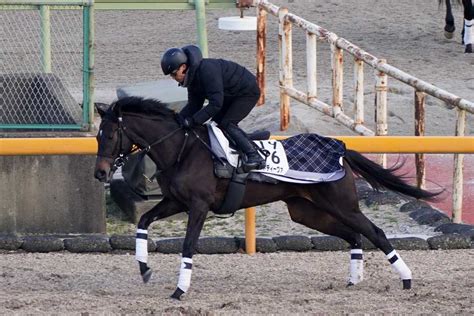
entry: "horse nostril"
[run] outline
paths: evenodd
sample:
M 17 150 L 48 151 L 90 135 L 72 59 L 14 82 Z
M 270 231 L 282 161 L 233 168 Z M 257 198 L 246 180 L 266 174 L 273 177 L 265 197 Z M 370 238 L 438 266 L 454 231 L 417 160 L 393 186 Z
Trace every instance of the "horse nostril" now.
M 96 179 L 98 179 L 100 181 L 104 181 L 106 178 L 106 172 L 103 170 L 97 170 L 94 175 Z

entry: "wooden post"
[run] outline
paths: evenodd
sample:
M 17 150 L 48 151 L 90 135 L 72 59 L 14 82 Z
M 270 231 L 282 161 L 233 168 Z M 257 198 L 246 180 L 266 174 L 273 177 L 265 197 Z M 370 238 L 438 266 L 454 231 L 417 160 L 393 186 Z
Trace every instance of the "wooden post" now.
M 380 71 L 376 70 L 376 84 L 375 88 L 376 92 L 375 104 L 376 134 L 378 136 L 386 136 L 388 132 L 387 117 L 387 90 L 388 76 L 384 73 Z M 387 154 L 379 154 L 378 157 L 378 163 L 385 167 L 387 166 Z M 386 60 L 380 59 L 381 63 L 386 63 Z
M 280 129 L 283 131 L 288 128 L 290 121 L 290 113 L 289 109 L 290 105 L 290 98 L 284 91 L 285 87 L 293 88 L 292 77 L 292 39 L 291 35 L 292 25 L 285 17 L 288 12 L 287 8 L 282 7 L 279 11 L 279 32 L 280 54 L 281 58 L 280 63 Z
M 307 98 L 308 102 L 312 100 L 317 98 L 317 39 L 316 34 L 311 33 L 306 31 L 306 48 L 307 70 Z
M 257 24 L 257 73 L 256 75 L 258 84 L 260 91 L 260 97 L 256 105 L 261 105 L 265 103 L 265 71 L 266 49 L 266 28 L 267 12 L 263 9 L 257 6 L 257 17 L 258 15 Z
M 454 154 L 454 164 L 453 187 L 453 208 L 452 219 L 453 223 L 462 223 L 462 209 L 463 187 L 463 166 L 464 154 Z M 465 134 L 466 111 L 458 108 L 457 111 L 457 118 L 455 136 L 464 136 Z
M 362 60 L 356 58 L 354 62 L 354 87 L 355 91 L 354 106 L 354 118 L 355 124 L 364 125 L 364 64 Z
M 332 75 L 332 89 L 333 93 L 332 96 L 333 116 L 335 117 L 342 112 L 343 94 L 343 49 L 339 48 L 333 43 L 331 46 L 331 51 L 332 59 L 331 57 Z
M 255 207 L 250 207 L 252 208 L 247 208 L 245 211 L 245 244 L 246 252 L 247 254 L 252 255 L 256 253 L 256 211 Z
M 416 90 L 415 91 L 415 136 L 425 136 L 425 105 L 426 93 Z M 416 153 L 415 156 L 416 173 L 417 183 L 417 187 L 421 188 L 425 188 L 425 155 L 422 153 Z

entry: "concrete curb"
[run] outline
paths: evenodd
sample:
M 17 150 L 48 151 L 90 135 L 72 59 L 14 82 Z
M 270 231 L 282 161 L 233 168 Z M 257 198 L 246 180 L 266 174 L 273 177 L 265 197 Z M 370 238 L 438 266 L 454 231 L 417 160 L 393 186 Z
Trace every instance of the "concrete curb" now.
M 448 217 L 438 210 L 432 208 L 426 203 L 413 200 L 402 205 L 399 211 L 408 213 L 418 223 L 435 227 L 435 231 L 442 233 L 441 235 L 425 238 L 410 235 L 398 236 L 394 238 L 389 238 L 395 249 L 403 250 L 474 249 L 474 225 L 458 224 L 451 223 Z M 50 252 L 66 250 L 73 253 L 94 252 L 105 253 L 115 251 L 135 251 L 135 237 L 126 235 L 94 235 L 68 236 L 34 235 L 30 236 L 0 235 L 0 251 Z M 291 236 L 261 237 L 256 238 L 256 252 L 265 253 L 284 251 L 346 251 L 350 248 L 345 241 L 336 237 L 324 235 L 312 236 L 290 235 Z M 196 248 L 196 252 L 202 254 L 222 254 L 241 253 L 245 252 L 245 239 L 240 236 L 237 237 L 201 237 Z M 148 239 L 148 251 L 169 254 L 179 254 L 182 250 L 184 238 L 165 238 L 156 240 Z M 383 197 L 368 191 L 363 196 L 367 199 L 373 199 L 368 204 L 375 204 L 394 203 L 398 197 Z M 363 236 L 362 242 L 364 250 L 374 250 L 375 246 Z
M 105 253 L 115 251 L 135 251 L 135 236 L 114 235 L 110 237 L 84 236 L 63 238 L 52 236 L 0 236 L 0 250 L 7 251 L 48 252 L 67 251 L 73 253 Z M 265 238 L 259 237 L 256 244 L 257 252 L 264 253 L 294 251 L 298 252 L 307 251 L 346 251 L 350 248 L 346 242 L 336 237 L 323 235 L 319 236 L 311 236 L 292 235 L 288 236 L 279 236 L 271 238 Z M 402 250 L 469 249 L 474 247 L 471 236 L 452 233 L 447 233 L 425 239 L 408 235 L 389 239 L 395 249 Z M 205 254 L 228 254 L 245 252 L 245 239 L 241 237 L 204 237 L 199 239 L 196 253 Z M 184 238 L 167 238 L 148 241 L 148 251 L 169 254 L 177 254 L 181 253 Z M 366 243 L 363 248 L 367 250 L 374 250 L 373 245 Z

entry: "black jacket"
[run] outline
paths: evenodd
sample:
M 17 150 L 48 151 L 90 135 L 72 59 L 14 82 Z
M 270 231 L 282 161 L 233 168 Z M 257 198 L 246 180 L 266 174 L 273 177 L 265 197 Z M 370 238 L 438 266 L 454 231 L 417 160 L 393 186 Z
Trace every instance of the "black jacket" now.
M 182 48 L 188 57 L 188 69 L 183 84 L 188 90 L 188 104 L 181 110 L 180 114 L 184 117 L 192 116 L 195 124 L 201 124 L 211 118 L 228 105 L 224 103 L 224 99 L 241 96 L 258 96 L 260 92 L 256 81 L 256 77 L 245 68 L 234 62 L 221 59 L 213 59 L 207 58 L 203 59 L 200 51 L 198 47 L 190 45 Z M 203 104 L 206 98 L 209 102 L 203 109 Z

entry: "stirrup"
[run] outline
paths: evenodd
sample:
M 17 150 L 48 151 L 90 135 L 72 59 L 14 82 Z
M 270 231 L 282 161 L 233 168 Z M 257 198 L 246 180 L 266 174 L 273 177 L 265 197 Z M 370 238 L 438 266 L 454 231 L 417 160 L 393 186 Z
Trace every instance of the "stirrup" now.
M 250 163 L 246 160 L 248 159 L 243 159 L 242 162 L 242 168 L 244 172 L 249 172 L 253 170 L 257 170 L 264 169 L 266 165 L 266 163 L 264 159 L 263 159 L 260 161 L 258 161 Z

